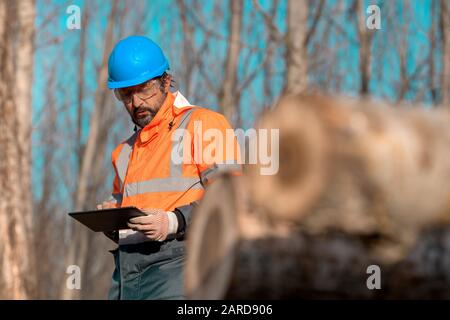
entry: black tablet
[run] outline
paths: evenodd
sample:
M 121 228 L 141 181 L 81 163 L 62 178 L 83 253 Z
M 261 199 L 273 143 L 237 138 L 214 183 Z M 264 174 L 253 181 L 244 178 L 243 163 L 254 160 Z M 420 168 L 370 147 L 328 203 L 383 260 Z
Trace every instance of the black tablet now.
M 145 216 L 146 213 L 135 207 L 124 207 L 122 208 L 116 208 L 97 210 L 88 211 L 74 212 L 69 213 L 70 216 L 86 226 L 92 230 L 96 232 L 105 232 L 118 230 L 125 229 L 130 229 L 127 225 L 128 220 L 135 217 L 141 216 Z

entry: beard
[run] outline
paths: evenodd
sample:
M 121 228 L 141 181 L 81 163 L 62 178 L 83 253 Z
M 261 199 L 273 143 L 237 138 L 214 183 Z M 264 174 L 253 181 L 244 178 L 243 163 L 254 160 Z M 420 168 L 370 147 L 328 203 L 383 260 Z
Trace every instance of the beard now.
M 148 108 L 140 107 L 139 109 L 135 109 L 136 111 L 133 116 L 132 119 L 135 124 L 140 127 L 143 128 L 147 125 L 149 124 L 156 114 L 155 112 Z M 145 111 L 149 113 L 144 117 L 137 117 L 137 113 L 142 112 Z
M 138 108 L 134 108 L 132 119 L 133 123 L 134 123 L 141 128 L 143 128 L 149 124 L 151 122 L 158 112 L 166 99 L 167 93 L 165 93 L 160 96 L 158 100 L 151 104 L 146 104 Z M 148 114 L 144 116 L 138 116 L 138 114 L 143 112 L 147 112 Z

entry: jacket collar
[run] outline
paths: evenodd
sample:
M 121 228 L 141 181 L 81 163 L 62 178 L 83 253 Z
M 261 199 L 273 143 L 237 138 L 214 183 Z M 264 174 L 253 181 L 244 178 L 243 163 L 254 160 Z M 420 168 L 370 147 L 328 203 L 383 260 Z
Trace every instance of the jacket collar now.
M 189 101 L 178 91 L 174 92 L 176 93 L 168 92 L 167 96 L 160 109 L 155 116 L 148 125 L 143 128 L 139 134 L 140 140 L 143 143 L 147 142 L 154 135 L 150 133 L 151 129 L 156 127 L 156 133 L 158 133 L 160 125 L 164 125 L 164 123 L 173 119 L 185 111 L 195 107 L 189 103 Z
M 175 99 L 173 105 L 176 108 L 180 109 L 188 106 L 192 106 L 187 99 L 183 96 L 181 92 L 177 91 L 173 94 L 175 97 Z

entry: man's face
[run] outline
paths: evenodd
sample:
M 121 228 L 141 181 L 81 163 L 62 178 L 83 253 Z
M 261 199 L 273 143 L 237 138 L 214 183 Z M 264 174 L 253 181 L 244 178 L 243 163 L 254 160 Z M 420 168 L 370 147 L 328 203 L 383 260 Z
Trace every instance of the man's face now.
M 139 85 L 118 89 L 115 92 L 117 98 L 123 102 L 125 107 L 130 115 L 133 122 L 138 126 L 142 128 L 149 124 L 163 104 L 168 92 L 170 84 L 170 78 L 165 80 L 159 79 L 153 79 Z

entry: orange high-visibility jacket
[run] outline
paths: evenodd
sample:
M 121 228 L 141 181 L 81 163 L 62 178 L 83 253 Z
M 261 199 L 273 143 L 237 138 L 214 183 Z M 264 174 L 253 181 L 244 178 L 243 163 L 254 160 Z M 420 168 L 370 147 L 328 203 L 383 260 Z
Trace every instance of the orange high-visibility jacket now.
M 141 208 L 158 208 L 168 211 L 172 211 L 178 207 L 183 206 L 200 199 L 203 194 L 206 181 L 219 171 L 227 170 L 239 174 L 241 167 L 239 163 L 240 155 L 238 142 L 230 125 L 224 116 L 211 110 L 190 105 L 180 92 L 173 93 L 169 92 L 165 101 L 156 115 L 148 125 L 134 134 L 126 141 L 117 146 L 112 153 L 112 162 L 115 172 L 112 197 L 116 202 L 116 207 L 135 206 Z M 209 133 L 221 133 L 223 138 L 214 139 L 207 135 L 210 139 L 205 139 L 204 133 L 211 129 Z M 232 134 L 233 145 L 230 153 L 230 146 L 226 147 L 226 135 Z M 212 158 L 204 157 L 205 153 L 210 153 L 215 161 L 211 163 Z M 221 139 L 223 143 L 223 148 L 217 144 Z M 194 144 L 195 136 L 200 143 Z

